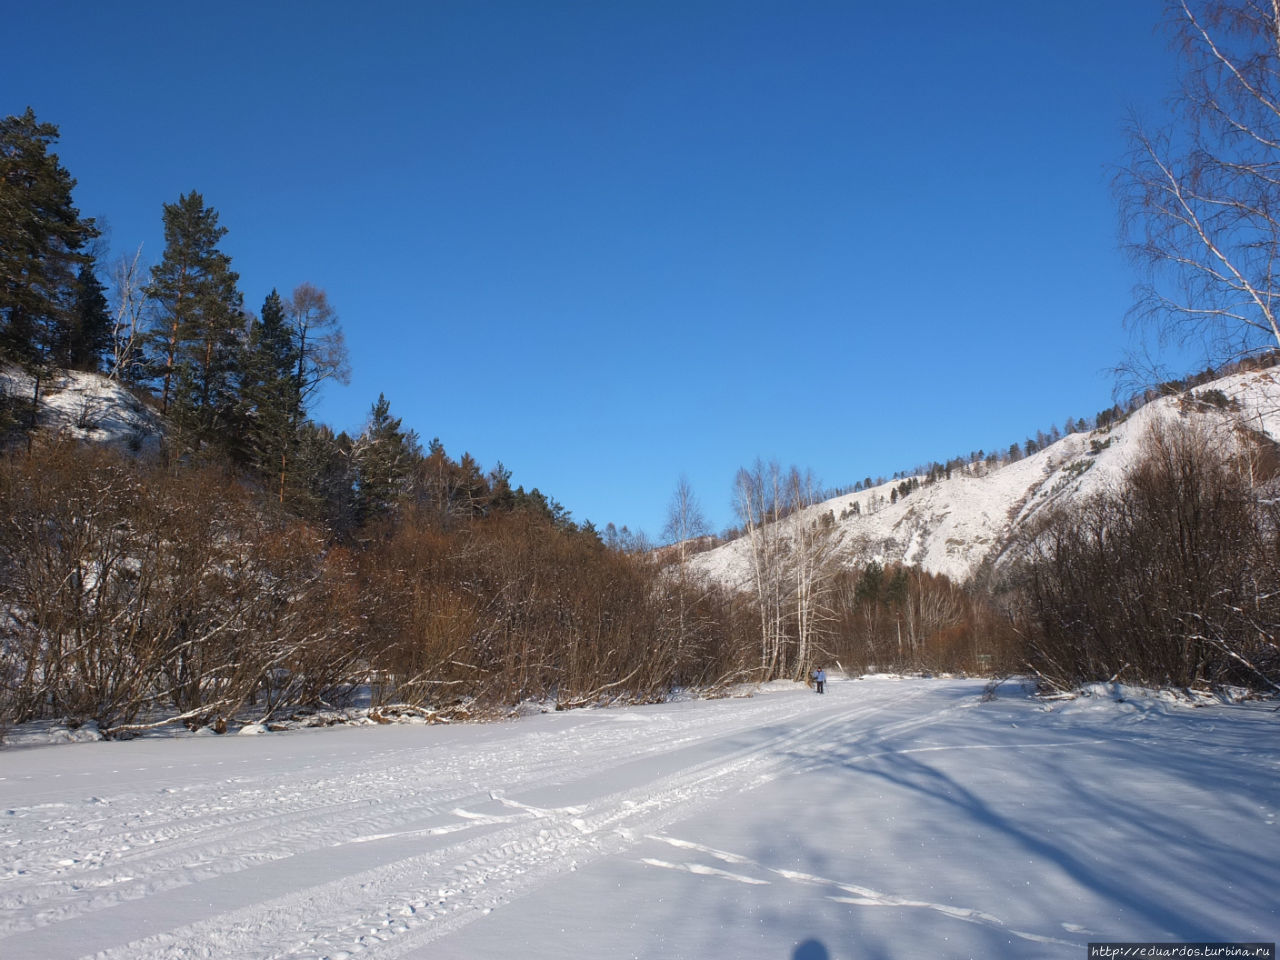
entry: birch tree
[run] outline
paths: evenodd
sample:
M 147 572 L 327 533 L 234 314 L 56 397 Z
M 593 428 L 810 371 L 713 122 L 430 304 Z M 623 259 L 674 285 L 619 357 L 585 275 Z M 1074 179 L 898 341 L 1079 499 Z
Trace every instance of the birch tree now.
M 148 306 L 146 270 L 141 263 L 143 247 L 141 243 L 132 256 L 123 255 L 118 258 L 111 270 L 111 282 L 113 323 L 111 340 L 112 354 L 108 373 L 111 379 L 132 383 L 140 377 L 138 367 L 147 324 L 146 310 Z
M 789 511 L 792 515 L 789 560 L 792 595 L 791 602 L 795 612 L 796 654 L 791 670 L 797 679 L 805 677 L 814 663 L 816 638 L 820 624 L 827 619 L 826 602 L 830 578 L 830 562 L 833 545 L 833 524 L 823 518 L 809 516 L 807 510 L 821 501 L 821 488 L 811 470 L 801 471 L 793 465 L 787 477 L 786 490 Z
M 1131 156 L 1117 182 L 1130 250 L 1147 272 L 1133 317 L 1152 322 L 1162 339 L 1202 344 L 1215 362 L 1280 345 L 1280 4 L 1277 0 L 1169 0 L 1168 10 L 1182 64 L 1177 112 L 1167 125 L 1155 128 L 1134 119 L 1130 127 Z
M 748 545 L 752 584 L 761 621 L 761 672 L 768 677 L 776 676 L 785 670 L 787 601 L 789 596 L 783 534 L 779 522 L 785 513 L 786 501 L 785 479 L 781 468 L 775 460 L 765 464 L 758 458 L 752 469 L 739 469 L 735 483 L 735 510 L 743 526 Z
M 674 547 L 676 559 L 674 566 L 674 601 L 675 631 L 673 680 L 677 684 L 684 682 L 681 673 L 687 644 L 694 631 L 692 598 L 699 585 L 694 583 L 689 569 L 690 545 L 697 538 L 707 535 L 709 528 L 699 502 L 687 477 L 681 474 L 668 507 L 667 521 L 663 531 L 663 538 Z

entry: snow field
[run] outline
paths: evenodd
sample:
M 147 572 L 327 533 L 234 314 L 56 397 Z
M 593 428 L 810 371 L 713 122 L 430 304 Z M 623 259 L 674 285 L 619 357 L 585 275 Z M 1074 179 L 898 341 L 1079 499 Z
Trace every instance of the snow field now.
M 981 682 L 874 679 L 831 683 L 828 696 L 776 688 L 752 698 L 551 714 L 493 726 L 341 728 L 254 737 L 77 744 L 0 752 L 0 958 L 173 958 L 610 957 L 788 956 L 801 941 L 818 940 L 832 957 L 1081 956 L 1088 939 L 1275 939 L 1280 922 L 1274 895 L 1280 875 L 1278 715 L 1265 705 L 1192 707 L 1148 698 L 1119 704 L 1110 696 L 1046 705 L 1006 686 L 996 702 L 981 703 Z

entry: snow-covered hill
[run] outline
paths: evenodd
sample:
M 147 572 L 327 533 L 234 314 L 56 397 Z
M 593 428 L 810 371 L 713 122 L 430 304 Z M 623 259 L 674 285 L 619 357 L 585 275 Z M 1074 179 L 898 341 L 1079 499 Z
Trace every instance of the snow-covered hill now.
M 1274 369 L 1230 375 L 1182 395 L 1154 400 L 1109 428 L 1073 433 L 1029 457 L 999 467 L 976 463 L 891 503 L 891 491 L 900 481 L 840 496 L 793 514 L 783 524 L 813 523 L 829 513 L 832 518 L 835 556 L 843 563 L 856 566 L 871 561 L 913 565 L 964 582 L 987 560 L 998 561 L 1015 533 L 1050 504 L 1085 498 L 1118 485 L 1137 457 L 1144 437 L 1154 421 L 1192 417 L 1201 418 L 1226 449 L 1244 431 L 1253 431 L 1280 442 L 1280 371 Z M 737 587 L 749 582 L 750 564 L 747 541 L 741 538 L 693 558 L 694 568 L 714 580 Z M 1229 401 L 1224 407 L 1217 391 Z
M 155 445 L 163 434 L 163 425 L 160 417 L 119 383 L 103 375 L 74 371 L 59 371 L 40 383 L 38 426 L 46 434 L 124 446 L 134 450 L 141 450 Z M 35 382 L 30 375 L 11 365 L 2 365 L 0 369 L 0 395 L 11 399 L 23 417 L 29 409 Z

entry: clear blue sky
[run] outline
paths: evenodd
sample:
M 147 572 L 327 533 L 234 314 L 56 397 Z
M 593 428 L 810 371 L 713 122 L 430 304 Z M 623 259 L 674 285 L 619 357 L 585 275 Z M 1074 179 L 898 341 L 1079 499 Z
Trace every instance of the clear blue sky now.
M 1125 150 L 1123 122 L 1130 107 L 1158 117 L 1175 75 L 1159 0 L 922 0 L 916 3 L 659 0 L 185 3 L 8 3 L 0 83 L 6 114 L 32 106 L 40 119 L 58 124 L 81 211 L 110 221 L 112 251 L 162 252 L 161 205 L 194 188 L 219 212 L 248 307 L 306 280 L 327 290 L 343 321 L 355 373 L 350 387 L 329 387 L 313 414 L 337 428 L 357 432 L 380 391 L 425 441 L 437 435 L 455 457 L 468 450 L 487 468 L 498 460 L 585 519 L 659 532 L 675 480 L 686 472 L 716 528 L 729 524 L 733 472 L 759 456 L 810 467 L 829 487 L 1013 440 L 1110 405 L 1135 275 L 1120 248 L 1110 179 Z

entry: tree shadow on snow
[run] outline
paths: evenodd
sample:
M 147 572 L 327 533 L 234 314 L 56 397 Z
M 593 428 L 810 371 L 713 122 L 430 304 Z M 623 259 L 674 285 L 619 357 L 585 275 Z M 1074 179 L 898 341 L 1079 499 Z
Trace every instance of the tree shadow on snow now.
M 1195 872 L 1221 861 L 1227 854 L 1219 839 L 1206 831 L 1187 833 L 1185 820 L 1159 816 L 1148 805 L 1139 811 L 1085 788 L 1080 778 L 1061 775 L 1045 783 L 1045 789 L 1063 789 L 1061 804 L 1064 814 L 1074 809 L 1087 813 L 1102 829 L 1094 831 L 1098 836 L 1121 834 L 1127 837 L 1117 848 L 1069 848 L 1069 838 L 1054 840 L 1054 823 L 1024 825 L 999 813 L 989 803 L 951 775 L 909 753 L 885 752 L 869 762 L 845 760 L 849 769 L 954 811 L 958 822 L 971 824 L 979 831 L 993 831 L 1016 844 L 1037 864 L 1054 867 L 1077 885 L 1119 909 L 1133 929 L 1140 920 L 1162 934 L 1193 941 L 1220 939 L 1224 933 L 1209 905 L 1193 913 L 1188 908 L 1189 893 L 1178 899 L 1152 889 L 1168 877 L 1170 853 L 1183 876 L 1171 878 L 1185 891 L 1195 885 L 1197 900 L 1203 895 Z M 1259 889 L 1273 889 L 1278 877 L 1250 870 L 1233 857 L 1229 866 L 1232 874 Z M 1153 858 L 1141 856 L 1157 845 L 1163 853 Z M 1142 837 L 1150 846 L 1143 848 Z

